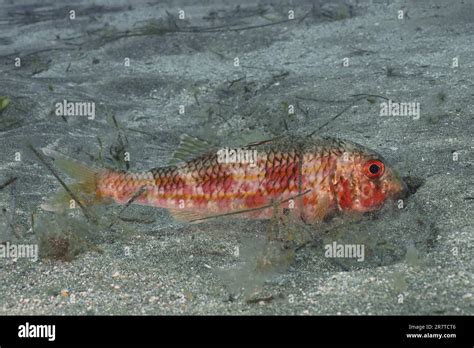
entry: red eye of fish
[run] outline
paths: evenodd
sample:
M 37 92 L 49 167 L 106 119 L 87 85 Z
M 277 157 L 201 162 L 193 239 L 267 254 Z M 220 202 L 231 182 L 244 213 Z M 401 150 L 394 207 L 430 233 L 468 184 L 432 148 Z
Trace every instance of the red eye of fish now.
M 381 161 L 377 160 L 371 160 L 364 164 L 364 172 L 367 177 L 372 178 L 377 178 L 382 176 L 384 172 L 384 165 Z

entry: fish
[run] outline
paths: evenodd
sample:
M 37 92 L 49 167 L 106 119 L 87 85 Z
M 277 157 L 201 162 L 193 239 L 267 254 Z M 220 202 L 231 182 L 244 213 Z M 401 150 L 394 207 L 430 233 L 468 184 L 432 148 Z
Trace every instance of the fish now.
M 253 219 L 271 219 L 277 211 L 283 214 L 291 214 L 307 224 L 315 224 L 339 213 L 361 214 L 381 209 L 388 201 L 405 197 L 408 191 L 406 185 L 396 170 L 378 153 L 355 142 L 334 137 L 300 136 L 287 136 L 246 145 L 242 147 L 216 147 L 191 136 L 183 136 L 181 144 L 176 152 L 170 165 L 137 172 L 99 168 L 95 169 L 48 151 L 56 165 L 77 181 L 70 188 L 85 206 L 100 204 L 116 203 L 124 205 L 137 204 L 167 209 L 177 220 L 196 223 L 212 218 L 231 215 Z M 70 192 L 61 192 L 41 207 L 54 211 L 68 207 L 71 196 Z

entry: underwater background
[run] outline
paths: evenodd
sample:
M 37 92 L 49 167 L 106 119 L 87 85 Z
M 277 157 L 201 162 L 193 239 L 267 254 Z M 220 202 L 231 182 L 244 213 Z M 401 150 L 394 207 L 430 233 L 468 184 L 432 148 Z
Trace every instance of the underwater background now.
M 38 260 L 0 256 L 0 314 L 300 314 L 473 314 L 474 220 L 473 216 L 474 52 L 474 3 L 470 1 L 241 1 L 0 1 L 0 242 L 4 245 L 37 245 L 39 251 Z M 51 171 L 30 150 L 55 150 L 90 166 L 139 171 L 167 165 L 184 133 L 223 146 L 239 146 L 283 135 L 303 135 L 311 133 L 348 139 L 379 152 L 401 173 L 411 193 L 401 204 L 388 206 L 374 214 L 335 219 L 316 225 L 224 218 L 193 225 L 177 222 L 164 210 L 150 207 L 109 205 L 91 207 L 99 223 L 91 223 L 76 206 L 62 214 L 43 211 L 40 205 L 61 187 Z M 326 257 L 324 246 L 331 243 L 365 245 L 365 260 Z M 390 102 L 418 106 L 418 113 L 386 115 L 381 111 Z M 67 102 L 88 105 L 78 114 L 67 114 Z M 67 176 L 58 169 L 57 174 L 68 184 Z

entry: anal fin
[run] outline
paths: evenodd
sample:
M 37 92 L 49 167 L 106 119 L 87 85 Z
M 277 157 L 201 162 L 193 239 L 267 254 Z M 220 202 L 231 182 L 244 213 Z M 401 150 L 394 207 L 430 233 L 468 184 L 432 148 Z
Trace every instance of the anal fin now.
M 202 221 L 213 217 L 213 216 L 206 214 L 202 212 L 197 212 L 178 209 L 168 209 L 169 213 L 173 216 L 174 219 L 180 222 L 191 223 L 197 223 Z

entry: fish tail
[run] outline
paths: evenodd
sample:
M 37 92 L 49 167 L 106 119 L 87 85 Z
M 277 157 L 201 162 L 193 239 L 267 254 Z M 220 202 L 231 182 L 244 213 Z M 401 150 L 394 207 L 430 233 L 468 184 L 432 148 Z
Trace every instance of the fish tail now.
M 47 211 L 63 211 L 67 209 L 72 209 L 79 205 L 88 206 L 103 203 L 103 199 L 98 193 L 97 186 L 99 177 L 102 171 L 97 169 L 92 168 L 52 151 L 43 151 L 48 155 L 54 158 L 54 164 L 69 176 L 76 181 L 71 184 L 66 184 L 62 182 L 63 188 L 50 198 L 40 207 Z

